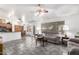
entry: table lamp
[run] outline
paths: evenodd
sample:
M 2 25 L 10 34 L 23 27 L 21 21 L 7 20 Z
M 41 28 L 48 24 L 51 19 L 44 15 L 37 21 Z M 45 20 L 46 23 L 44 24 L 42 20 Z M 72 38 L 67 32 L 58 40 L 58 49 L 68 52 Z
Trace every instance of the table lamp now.
M 69 27 L 66 25 L 64 25 L 63 28 L 65 36 L 66 38 L 67 36 L 67 32 L 69 31 Z

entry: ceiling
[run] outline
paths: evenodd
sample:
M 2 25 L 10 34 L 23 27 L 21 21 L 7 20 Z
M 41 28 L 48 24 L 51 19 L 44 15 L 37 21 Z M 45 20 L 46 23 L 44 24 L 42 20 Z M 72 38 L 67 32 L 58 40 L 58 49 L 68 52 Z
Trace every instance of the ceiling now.
M 37 19 L 42 19 L 48 21 L 50 21 L 47 19 L 51 19 L 60 18 L 67 17 L 75 15 L 78 15 L 79 13 L 79 5 L 75 4 L 74 5 L 72 4 L 42 4 L 41 7 L 43 7 L 47 9 L 49 11 L 48 14 L 45 15 L 41 17 L 34 16 L 35 10 L 35 8 L 38 6 L 35 4 L 0 4 L 0 17 L 7 17 L 9 13 L 13 10 L 14 10 L 15 14 L 16 17 L 19 18 L 23 15 L 25 15 L 26 19 L 26 21 L 30 22 L 37 21 Z

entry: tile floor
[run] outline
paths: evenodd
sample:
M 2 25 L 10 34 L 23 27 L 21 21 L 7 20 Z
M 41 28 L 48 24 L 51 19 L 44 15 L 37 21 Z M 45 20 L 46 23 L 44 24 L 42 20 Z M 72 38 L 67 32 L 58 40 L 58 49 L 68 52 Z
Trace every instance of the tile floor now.
M 49 43 L 46 45 L 44 46 L 46 47 L 41 46 L 41 45 L 38 41 L 37 47 L 36 44 L 36 40 L 32 37 L 26 37 L 22 40 L 16 40 L 4 43 L 4 55 L 67 55 L 67 47 L 60 45 L 53 44 Z

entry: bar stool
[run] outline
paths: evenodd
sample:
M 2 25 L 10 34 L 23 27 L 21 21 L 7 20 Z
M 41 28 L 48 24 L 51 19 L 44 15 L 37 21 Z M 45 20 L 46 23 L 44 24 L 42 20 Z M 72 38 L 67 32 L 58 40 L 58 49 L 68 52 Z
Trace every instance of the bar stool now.
M 0 55 L 3 55 L 3 46 L 2 37 L 0 35 Z

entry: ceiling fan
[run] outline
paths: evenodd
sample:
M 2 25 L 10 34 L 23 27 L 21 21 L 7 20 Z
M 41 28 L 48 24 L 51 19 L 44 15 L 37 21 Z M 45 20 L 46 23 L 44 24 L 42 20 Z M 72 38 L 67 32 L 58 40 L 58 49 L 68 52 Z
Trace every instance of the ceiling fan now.
M 37 16 L 41 16 L 48 13 L 48 10 L 43 7 L 39 4 L 38 3 L 35 14 Z

